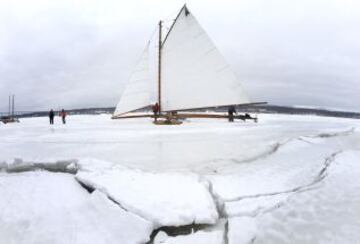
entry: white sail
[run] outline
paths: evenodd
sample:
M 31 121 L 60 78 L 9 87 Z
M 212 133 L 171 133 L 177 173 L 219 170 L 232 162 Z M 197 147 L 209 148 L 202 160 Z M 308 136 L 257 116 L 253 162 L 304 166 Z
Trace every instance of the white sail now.
M 119 116 L 126 113 L 145 107 L 151 104 L 151 100 L 153 96 L 153 90 L 151 84 L 150 70 L 149 61 L 149 50 L 150 44 L 148 44 L 135 68 L 131 75 L 129 80 L 121 96 L 121 98 L 114 112 L 114 116 Z
M 179 14 L 162 47 L 161 88 L 161 110 L 166 111 L 218 106 L 225 105 L 250 103 L 241 85 L 225 60 L 203 29 L 191 13 L 184 7 Z

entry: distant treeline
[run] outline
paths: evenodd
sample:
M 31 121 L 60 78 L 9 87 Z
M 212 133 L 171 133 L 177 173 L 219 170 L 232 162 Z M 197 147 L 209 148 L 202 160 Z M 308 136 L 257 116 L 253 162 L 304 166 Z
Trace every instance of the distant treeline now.
M 272 105 L 258 105 L 256 106 L 237 106 L 236 108 L 237 112 L 244 113 L 273 113 L 282 114 L 305 115 L 313 115 L 335 117 L 349 118 L 353 118 L 360 119 L 360 113 L 355 112 L 337 111 L 323 109 L 309 108 L 303 108 L 282 106 Z M 111 114 L 115 111 L 115 107 L 107 107 L 103 108 L 91 108 L 75 109 L 67 110 L 69 115 L 75 115 L 86 114 L 90 115 L 101 114 Z M 23 112 L 25 113 L 17 112 L 16 115 L 17 118 L 38 117 L 48 116 L 49 111 L 39 111 L 37 112 Z M 206 109 L 200 109 L 195 111 L 206 112 L 204 111 L 222 112 L 226 112 L 228 108 L 224 107 L 218 107 L 220 108 Z M 142 109 L 142 111 L 152 111 L 148 108 L 146 109 Z M 54 111 L 57 113 L 60 111 Z
M 87 114 L 91 115 L 100 114 L 111 114 L 116 109 L 113 107 L 108 107 L 106 108 L 92 108 L 74 109 L 66 110 L 66 112 L 70 115 L 76 115 Z M 16 116 L 18 118 L 37 117 L 41 117 L 48 116 L 49 112 L 50 111 L 37 111 L 35 112 L 26 112 L 22 113 L 18 112 Z M 60 111 L 54 111 L 56 115 L 59 114 Z

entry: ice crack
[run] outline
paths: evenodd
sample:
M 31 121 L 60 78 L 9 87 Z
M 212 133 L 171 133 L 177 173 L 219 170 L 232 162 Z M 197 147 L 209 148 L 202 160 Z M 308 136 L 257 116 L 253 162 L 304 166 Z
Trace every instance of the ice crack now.
M 310 183 L 299 186 L 288 190 L 275 192 L 265 193 L 252 195 L 242 196 L 236 198 L 230 199 L 223 201 L 223 205 L 230 204 L 239 203 L 243 201 L 249 201 L 252 199 L 269 198 L 267 199 L 273 200 L 273 196 L 274 197 L 280 196 L 280 200 L 276 199 L 273 204 L 269 204 L 272 206 L 260 206 L 256 208 L 256 209 L 246 213 L 236 214 L 229 214 L 226 210 L 226 208 L 222 208 L 222 212 L 221 212 L 224 217 L 247 216 L 255 216 L 272 211 L 283 206 L 290 195 L 296 194 L 302 192 L 311 190 L 315 188 L 317 184 L 324 180 L 328 174 L 327 173 L 328 169 L 335 160 L 337 155 L 343 151 L 337 151 L 326 157 L 322 167 L 317 175 Z
M 355 127 L 352 127 L 351 129 L 344 131 L 337 132 L 331 133 L 321 133 L 313 136 L 309 136 L 309 137 L 316 138 L 328 138 L 340 136 L 347 136 L 355 132 Z

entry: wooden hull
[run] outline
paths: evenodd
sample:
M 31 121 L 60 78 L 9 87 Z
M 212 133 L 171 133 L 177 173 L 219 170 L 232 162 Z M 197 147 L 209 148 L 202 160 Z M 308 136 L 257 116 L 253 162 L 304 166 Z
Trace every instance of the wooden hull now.
M 15 118 L 3 117 L 5 118 L 0 118 L 0 122 L 3 122 L 4 124 L 11 123 L 17 123 L 20 121 L 16 118 Z
M 154 118 L 154 116 L 153 115 L 145 114 L 140 114 L 138 115 L 134 115 L 118 116 L 112 116 L 112 119 L 123 119 L 138 118 Z
M 170 121 L 171 120 L 179 121 L 177 119 L 197 118 L 201 118 L 208 119 L 206 118 L 221 119 L 229 119 L 229 115 L 227 114 L 220 114 L 200 113 L 179 113 L 170 117 Z M 126 116 L 116 117 L 113 116 L 112 119 L 119 119 L 140 118 L 155 118 L 153 114 L 140 114 L 136 115 L 130 115 Z M 254 122 L 257 122 L 257 118 L 252 117 L 244 115 L 234 115 L 233 118 L 235 119 L 239 119 L 244 121 L 249 120 L 254 120 Z M 158 120 L 160 121 L 164 121 L 169 120 L 169 116 L 162 114 L 157 117 L 162 120 Z M 156 124 L 167 124 L 164 122 L 159 122 Z M 168 124 L 172 124 L 170 123 L 168 122 Z

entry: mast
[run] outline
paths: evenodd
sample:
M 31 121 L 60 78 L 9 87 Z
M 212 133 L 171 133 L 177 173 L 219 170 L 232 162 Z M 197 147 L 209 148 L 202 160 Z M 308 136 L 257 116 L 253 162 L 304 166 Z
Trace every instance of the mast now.
M 12 120 L 14 118 L 15 114 L 15 95 L 12 95 Z
M 159 112 L 161 112 L 161 58 L 162 40 L 162 22 L 160 19 L 159 24 L 159 40 L 158 57 L 158 98 Z
M 9 94 L 9 98 L 8 111 L 8 115 L 10 118 L 11 114 L 11 97 Z

